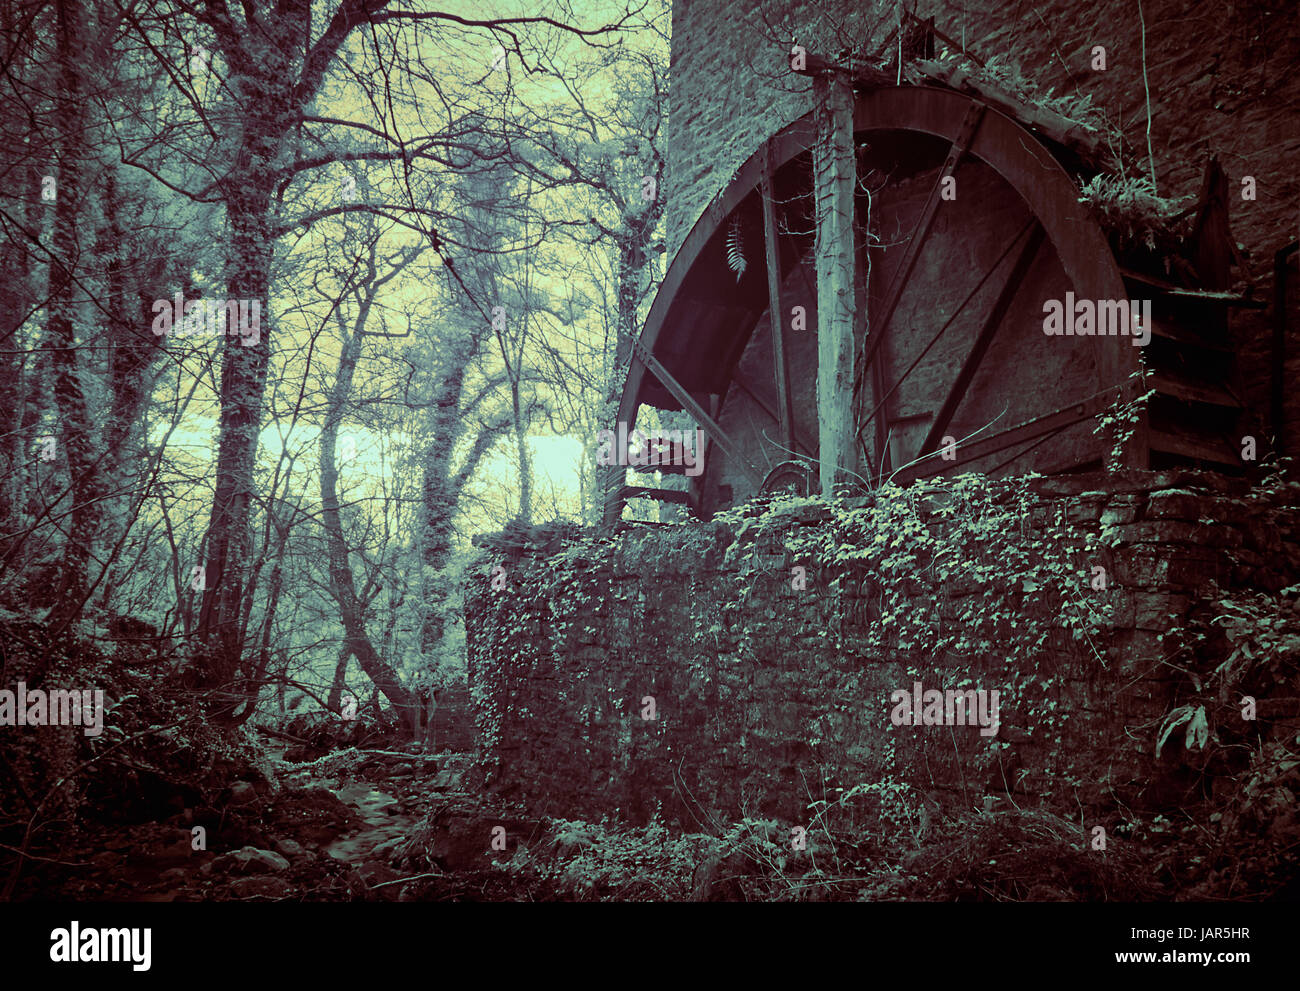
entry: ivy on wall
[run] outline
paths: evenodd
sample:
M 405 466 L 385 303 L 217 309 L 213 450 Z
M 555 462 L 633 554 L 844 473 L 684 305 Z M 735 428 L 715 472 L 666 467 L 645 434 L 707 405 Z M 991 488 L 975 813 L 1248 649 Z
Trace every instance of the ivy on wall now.
M 862 733 L 862 712 L 889 713 L 886 686 L 1000 690 L 1003 724 L 1014 721 L 1018 739 L 1034 741 L 1046 756 L 1044 772 L 1070 784 L 1067 681 L 1084 682 L 1106 663 L 1098 639 L 1112 622 L 1115 591 L 1090 569 L 1100 557 L 1095 535 L 1068 518 L 1066 504 L 1047 505 L 1034 496 L 1031 477 L 999 482 L 970 474 L 935 485 L 880 489 L 867 500 L 775 499 L 726 512 L 713 521 L 579 538 L 551 557 L 484 561 L 482 584 L 471 594 L 474 632 L 472 677 L 481 744 L 489 761 L 497 760 L 504 735 L 543 746 L 555 727 L 539 723 L 538 703 L 558 706 L 581 727 L 583 758 L 610 763 L 620 740 L 605 723 L 635 713 L 641 698 L 606 698 L 583 684 L 601 665 L 666 667 L 715 721 L 752 690 L 767 695 L 774 710 L 786 702 L 812 702 L 805 723 L 790 730 L 810 747 L 814 763 L 843 765 L 846 737 Z M 670 583 L 686 600 L 662 637 L 639 622 L 650 583 Z M 781 663 L 820 672 L 820 698 L 784 699 L 804 690 L 756 680 L 752 672 Z M 1009 743 L 1004 733 L 962 758 L 961 775 L 981 783 Z M 909 776 L 889 734 L 874 732 L 877 772 L 884 778 Z M 740 724 L 726 727 L 727 736 L 745 735 Z
M 882 487 L 864 504 L 801 499 L 782 500 L 756 516 L 739 509 L 725 517 L 739 525 L 728 557 L 743 585 L 744 555 L 758 548 L 780 548 L 791 565 L 805 567 L 810 590 L 819 585 L 831 604 L 830 623 L 821 631 L 836 651 L 852 656 L 859 667 L 902 662 L 906 669 L 895 687 L 906 688 L 918 680 L 927 688 L 1000 690 L 1004 725 L 1011 709 L 1016 729 L 1042 746 L 1047 758 L 1044 773 L 1077 784 L 1065 761 L 1069 741 L 1063 730 L 1071 716 L 1067 680 L 1084 681 L 1107 662 L 1098 640 L 1113 623 L 1117 593 L 1099 560 L 1097 537 L 1068 519 L 1066 504 L 1042 505 L 1032 489 L 1034 475 L 1000 482 L 969 473 L 933 486 Z M 978 776 L 990 768 L 998 750 L 1012 746 L 1004 736 L 968 770 Z M 881 740 L 881 753 L 897 760 L 889 740 Z

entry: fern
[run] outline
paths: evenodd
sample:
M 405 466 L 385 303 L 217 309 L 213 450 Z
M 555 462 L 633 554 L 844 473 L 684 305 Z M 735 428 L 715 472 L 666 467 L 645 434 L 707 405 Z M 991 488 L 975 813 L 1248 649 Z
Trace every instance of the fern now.
M 735 271 L 738 283 L 747 267 L 747 262 L 744 256 L 739 218 L 734 218 L 728 233 L 726 242 L 727 264 L 730 270 Z

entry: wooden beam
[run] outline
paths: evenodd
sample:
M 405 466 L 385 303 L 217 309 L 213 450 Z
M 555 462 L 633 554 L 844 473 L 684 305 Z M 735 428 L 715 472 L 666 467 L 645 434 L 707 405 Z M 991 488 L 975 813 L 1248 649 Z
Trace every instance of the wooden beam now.
M 1000 326 L 1005 319 L 1019 287 L 1028 273 L 1045 239 L 1045 232 L 1040 224 L 1035 224 L 1028 237 L 965 360 L 917 453 L 923 455 L 936 450 L 956 411 L 967 392 Z
M 675 378 L 658 359 L 653 356 L 639 338 L 632 338 L 632 344 L 635 355 L 710 436 L 752 483 L 756 492 L 761 489 L 763 478 L 745 459 L 739 446 Z
M 1158 396 L 1167 396 L 1181 401 L 1198 403 L 1232 409 L 1242 409 L 1242 403 L 1221 384 L 1199 381 L 1179 376 L 1176 372 L 1155 371 L 1148 375 L 1148 384 L 1154 388 Z
M 1218 464 L 1227 467 L 1240 469 L 1243 465 L 1239 451 L 1221 436 L 1200 434 L 1171 427 L 1151 429 L 1149 433 L 1152 451 Z
M 778 233 L 773 200 L 773 186 L 770 160 L 762 170 L 761 189 L 765 238 L 769 302 L 769 318 L 773 352 L 774 375 L 778 396 L 777 404 L 782 443 L 789 452 L 794 450 L 794 422 L 784 338 L 784 309 L 781 304 L 780 289 L 781 278 Z
M 1121 267 L 1121 274 L 1126 283 L 1133 283 L 1154 289 L 1161 295 L 1177 299 L 1209 304 L 1216 304 L 1228 307 L 1252 309 L 1267 309 L 1268 301 L 1251 299 L 1240 294 L 1229 291 L 1217 290 L 1192 289 L 1181 287 L 1155 276 Z
M 876 319 L 877 324 L 866 336 L 864 354 L 858 368 L 854 392 L 860 391 L 864 373 L 871 366 L 883 340 L 937 212 L 944 180 L 954 173 L 974 138 L 986 106 L 978 100 L 972 100 L 938 176 L 906 247 L 904 257 L 889 286 L 881 313 Z
M 1129 387 L 1122 385 L 1096 393 L 1085 399 L 1024 422 L 1000 433 L 959 445 L 957 459 L 953 461 L 940 460 L 932 454 L 925 461 L 902 468 L 895 476 L 896 484 L 904 484 L 917 479 L 929 477 L 979 459 L 1019 443 L 1036 439 L 1046 434 L 1060 431 L 1095 416 L 1130 391 Z
M 817 333 L 818 347 L 817 402 L 819 430 L 819 470 L 821 491 L 830 499 L 842 472 L 851 471 L 855 462 L 853 413 L 855 333 L 856 255 L 854 249 L 854 191 L 856 183 L 856 159 L 853 146 L 854 93 L 845 74 L 827 73 L 814 77 L 815 114 L 818 126 L 813 161 L 816 231 Z

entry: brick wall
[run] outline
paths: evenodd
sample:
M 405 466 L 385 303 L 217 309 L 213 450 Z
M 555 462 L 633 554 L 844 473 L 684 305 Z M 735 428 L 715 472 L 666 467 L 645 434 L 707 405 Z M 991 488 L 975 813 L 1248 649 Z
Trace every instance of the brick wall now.
M 482 727 L 493 726 L 491 739 L 479 738 L 495 785 L 539 814 L 595 818 L 608 814 L 643 820 L 657 809 L 688 826 L 761 814 L 801 822 L 810 801 L 891 773 L 943 804 L 977 805 L 985 795 L 1008 794 L 1020 803 L 1044 797 L 1076 812 L 1080 803 L 1102 815 L 1119 801 L 1136 808 L 1179 802 L 1194 783 L 1175 755 L 1153 756 L 1159 723 L 1175 702 L 1190 693 L 1187 669 L 1212 670 L 1223 659 L 1212 655 L 1163 664 L 1174 648 L 1161 634 L 1207 613 L 1214 579 L 1225 589 L 1253 588 L 1273 593 L 1300 579 L 1300 482 L 1264 489 L 1200 473 L 1131 473 L 1033 479 L 1024 510 L 1035 528 L 1061 516 L 1079 590 L 1109 617 L 1088 645 L 1079 643 L 1062 624 L 1041 647 L 1032 670 L 1027 657 L 995 649 L 933 656 L 897 640 L 889 652 L 865 648 L 870 632 L 890 623 L 871 572 L 857 571 L 831 589 L 828 574 L 809 570 L 806 589 L 795 589 L 788 536 L 825 520 L 825 504 L 804 503 L 758 543 L 739 542 L 736 519 L 623 534 L 605 554 L 579 542 L 557 556 L 534 554 L 485 562 L 484 575 L 466 594 L 470 682 Z M 971 688 L 1000 689 L 1000 729 L 990 738 L 971 726 L 895 726 L 890 719 L 893 690 L 960 688 L 964 678 Z M 1023 615 L 1020 582 L 933 585 L 921 565 L 908 580 L 906 609 L 935 610 L 938 622 L 954 623 L 964 601 L 973 596 L 981 616 Z M 925 526 L 943 527 L 947 480 L 924 487 Z M 1088 780 L 1066 780 L 1068 769 L 1081 763 L 1108 769 Z M 488 577 L 497 562 L 506 567 L 507 587 L 492 590 Z M 1103 592 L 1090 584 L 1093 566 L 1104 567 L 1108 586 Z M 972 561 L 1008 574 L 1010 569 L 975 555 Z M 644 698 L 654 698 L 655 719 L 645 719 Z M 865 532 L 854 545 L 871 548 L 875 537 Z M 1232 721 L 1234 700 L 1214 719 Z M 543 584 L 552 590 L 540 599 L 528 593 Z

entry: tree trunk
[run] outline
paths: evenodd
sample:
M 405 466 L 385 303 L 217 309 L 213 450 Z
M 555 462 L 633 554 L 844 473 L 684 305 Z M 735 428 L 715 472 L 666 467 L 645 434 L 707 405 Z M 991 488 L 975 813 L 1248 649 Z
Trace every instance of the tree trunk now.
M 203 597 L 198 628 L 199 637 L 210 646 L 207 684 L 225 687 L 234 682 L 241 656 L 240 625 L 243 583 L 251 554 L 249 526 L 251 499 L 255 489 L 254 470 L 269 358 L 267 327 L 261 327 L 259 340 L 249 345 L 239 334 L 225 336 L 221 386 L 221 409 L 215 493 L 207 539 Z M 230 206 L 231 249 L 228 291 L 230 299 L 257 301 L 259 308 L 267 308 L 271 249 L 265 218 L 271 201 L 265 166 L 246 177 L 239 193 L 231 193 Z
M 54 112 L 59 149 L 52 257 L 50 265 L 47 340 L 54 374 L 53 391 L 63 431 L 63 453 L 67 461 L 72 502 L 63 556 L 61 579 L 49 601 L 61 621 L 76 614 L 88 594 L 87 569 L 98 534 L 99 510 L 99 458 L 80 376 L 76 335 L 73 267 L 79 254 L 79 202 L 84 194 L 82 161 L 84 137 L 82 82 L 79 67 L 82 56 L 82 11 L 79 0 L 60 0 L 57 6 L 57 47 L 62 91 Z
M 327 708 L 332 712 L 340 712 L 342 705 L 342 695 L 346 685 L 346 676 L 348 664 L 353 655 L 350 644 L 345 642 L 339 649 L 336 665 L 327 702 Z
M 366 632 L 363 606 L 357 593 L 343 530 L 337 491 L 338 474 L 335 453 L 339 428 L 361 348 L 360 333 L 345 334 L 337 377 L 329 397 L 320 443 L 320 486 L 322 506 L 322 519 L 328 546 L 331 591 L 339 606 L 346 637 L 346 646 L 356 657 L 362 669 L 399 712 L 406 728 L 414 734 L 416 724 L 415 701 L 374 647 Z M 355 326 L 363 327 L 370 302 L 368 298 L 363 305 Z

